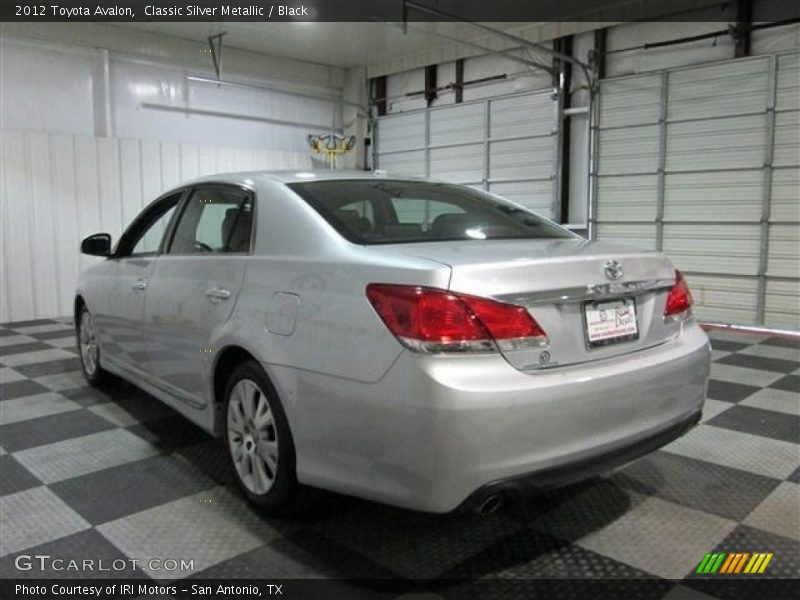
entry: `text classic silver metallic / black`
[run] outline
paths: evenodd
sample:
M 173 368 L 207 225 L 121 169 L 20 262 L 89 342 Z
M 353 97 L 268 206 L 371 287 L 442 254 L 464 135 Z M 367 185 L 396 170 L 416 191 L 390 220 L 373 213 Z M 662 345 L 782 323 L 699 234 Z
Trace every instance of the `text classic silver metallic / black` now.
M 257 506 L 276 513 L 292 507 L 301 483 L 423 511 L 446 512 L 460 507 L 491 508 L 514 491 L 562 485 L 626 463 L 673 440 L 697 422 L 704 402 L 710 363 L 710 343 L 692 315 L 692 299 L 685 280 L 664 255 L 588 241 L 510 201 L 468 187 L 416 179 L 393 178 L 362 172 L 253 172 L 207 177 L 170 191 L 145 208 L 112 248 L 110 236 L 101 233 L 83 240 L 82 252 L 105 257 L 81 275 L 75 300 L 77 334 L 85 378 L 95 385 L 114 373 L 149 392 L 224 442 L 244 494 Z

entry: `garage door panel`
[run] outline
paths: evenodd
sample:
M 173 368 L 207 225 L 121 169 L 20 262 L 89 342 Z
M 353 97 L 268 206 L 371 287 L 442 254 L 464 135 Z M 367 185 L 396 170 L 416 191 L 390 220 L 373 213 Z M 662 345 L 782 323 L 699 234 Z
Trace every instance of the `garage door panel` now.
M 425 176 L 425 154 L 423 150 L 418 151 L 381 154 L 379 158 L 379 164 L 380 168 L 393 175 Z
M 769 79 L 768 62 L 766 58 L 752 60 L 738 61 L 721 65 L 714 65 L 678 70 L 669 74 L 668 119 L 689 119 L 724 116 L 764 111 Z
M 555 134 L 555 113 L 556 105 L 550 93 L 539 93 L 491 100 L 489 105 L 490 117 L 490 137 L 494 139 L 521 136 L 538 136 Z
M 687 225 L 665 224 L 664 229 L 663 251 L 670 256 L 679 269 L 694 272 L 756 275 L 758 269 L 760 241 L 760 225 Z
M 598 158 L 599 175 L 634 173 L 638 174 L 647 173 L 655 173 L 658 167 L 659 127 L 654 125 L 601 131 L 599 139 Z
M 756 318 L 755 308 L 758 295 L 758 283 L 755 278 L 729 277 L 684 272 L 695 303 L 694 312 L 699 319 L 707 321 L 743 324 L 750 325 L 755 324 Z
M 601 128 L 606 128 L 657 123 L 660 116 L 661 85 L 661 75 L 652 75 L 616 80 L 606 80 L 601 82 L 602 88 L 599 109 L 599 120 Z
M 545 217 L 553 218 L 553 194 L 552 183 L 549 179 L 542 181 L 526 181 L 490 183 L 489 191 L 525 206 Z
M 765 114 L 721 119 L 712 119 L 682 123 L 669 123 L 667 131 L 667 144 L 666 167 L 668 171 L 685 171 L 703 169 L 755 168 L 763 166 L 765 155 L 765 135 L 766 119 Z
M 436 149 L 431 149 L 429 158 L 430 162 L 430 177 L 457 183 L 468 183 L 481 181 L 483 169 L 484 144 L 476 144 Z
M 798 248 L 800 248 L 800 226 L 795 223 L 790 224 L 770 224 L 769 231 L 767 265 L 767 272 L 768 276 L 791 277 L 796 278 L 800 277 L 800 261 L 798 261 Z
M 768 278 L 766 284 L 765 319 L 765 325 L 777 328 L 795 330 L 800 330 L 800 312 L 798 308 L 800 304 L 800 280 L 796 279 L 790 280 L 784 280 Z
M 665 178 L 665 219 L 671 221 L 760 221 L 763 190 L 763 170 L 745 170 L 736 172 L 696 173 L 667 174 Z
M 610 223 L 598 222 L 596 231 L 598 240 L 608 241 L 623 244 L 636 249 L 648 251 L 655 251 L 655 225 L 643 224 L 630 224 Z
M 458 106 L 443 108 L 430 111 L 430 124 L 429 143 L 433 146 L 445 144 L 465 143 L 482 141 L 484 137 L 484 104 L 465 104 Z M 422 142 L 418 140 L 418 146 Z
M 800 57 L 796 54 L 791 54 L 778 57 L 778 69 L 776 85 L 776 109 L 780 111 L 783 110 L 796 110 L 800 103 Z
M 615 177 L 602 177 L 598 183 L 598 220 L 610 222 L 615 221 L 653 221 L 656 216 L 657 192 L 658 178 L 654 175 L 643 175 L 639 176 Z
M 378 151 L 382 153 L 419 148 L 423 145 L 425 137 L 425 120 L 423 111 L 409 114 L 385 117 L 380 119 L 378 129 Z
M 800 165 L 800 111 L 789 111 L 775 114 L 775 131 L 773 165 L 778 166 L 796 166 Z
M 552 176 L 554 147 L 552 138 L 547 137 L 497 142 L 491 142 L 489 149 L 489 179 L 541 179 L 548 178 Z
M 800 168 L 788 168 L 786 169 L 776 169 L 772 171 L 772 188 L 770 221 L 800 221 L 800 201 L 798 197 L 800 186 Z

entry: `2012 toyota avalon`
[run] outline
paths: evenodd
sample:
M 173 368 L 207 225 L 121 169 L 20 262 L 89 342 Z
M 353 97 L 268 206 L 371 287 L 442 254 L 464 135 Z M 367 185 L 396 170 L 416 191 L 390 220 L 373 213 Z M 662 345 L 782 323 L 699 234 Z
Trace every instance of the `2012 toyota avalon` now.
M 698 421 L 705 397 L 710 361 L 709 340 L 692 315 L 692 298 L 685 280 L 664 255 L 588 241 L 510 201 L 470 187 L 360 172 L 253 172 L 207 177 L 170 191 L 145 208 L 113 247 L 108 233 L 85 238 L 81 251 L 105 258 L 81 274 L 73 308 L 84 375 L 94 385 L 114 374 L 152 394 L 210 433 L 222 437 L 241 488 L 251 503 L 273 513 L 291 508 L 302 485 L 308 485 L 419 510 L 444 513 L 463 506 L 489 510 L 514 491 L 562 485 L 624 464 L 675 439 Z

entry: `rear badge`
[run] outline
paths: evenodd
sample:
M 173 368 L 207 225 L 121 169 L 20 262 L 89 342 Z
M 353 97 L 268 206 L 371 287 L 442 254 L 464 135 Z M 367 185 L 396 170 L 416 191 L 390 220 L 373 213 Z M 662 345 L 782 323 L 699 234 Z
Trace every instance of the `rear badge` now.
M 612 259 L 605 263 L 604 268 L 604 272 L 606 276 L 609 280 L 615 281 L 622 277 L 624 272 L 622 267 L 620 263 L 616 260 Z

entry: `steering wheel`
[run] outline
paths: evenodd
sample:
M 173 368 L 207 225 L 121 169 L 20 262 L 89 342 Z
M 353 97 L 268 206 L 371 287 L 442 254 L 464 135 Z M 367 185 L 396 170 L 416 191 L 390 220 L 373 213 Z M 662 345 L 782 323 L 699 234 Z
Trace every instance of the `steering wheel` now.
M 196 240 L 195 239 L 194 244 L 195 249 L 198 249 L 204 252 L 213 252 L 213 249 L 208 245 L 202 242 Z

